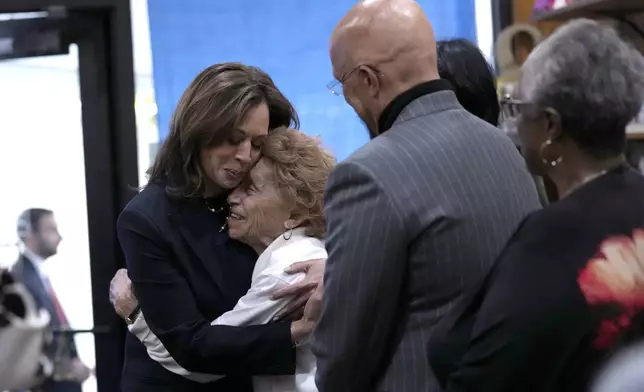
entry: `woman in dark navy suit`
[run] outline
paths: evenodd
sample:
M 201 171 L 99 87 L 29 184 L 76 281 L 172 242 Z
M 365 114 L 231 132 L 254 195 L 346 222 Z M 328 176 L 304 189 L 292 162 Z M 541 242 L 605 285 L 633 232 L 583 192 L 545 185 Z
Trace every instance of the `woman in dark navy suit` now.
M 140 308 L 119 311 L 130 323 L 142 308 L 149 326 L 180 365 L 190 371 L 228 376 L 212 384 L 196 384 L 167 371 L 149 357 L 143 345 L 132 335 L 127 335 L 122 384 L 123 392 L 166 391 L 252 391 L 250 375 L 280 375 L 293 374 L 295 367 L 294 345 L 310 333 L 312 322 L 308 320 L 275 322 L 267 325 L 243 327 L 211 326 L 209 321 L 230 310 L 249 288 L 256 255 L 250 248 L 226 237 L 225 225 L 227 214 L 226 194 L 242 182 L 246 174 L 258 160 L 265 137 L 274 128 L 297 124 L 297 116 L 293 107 L 263 71 L 237 63 L 225 63 L 212 66 L 199 74 L 183 95 L 172 118 L 170 133 L 149 172 L 149 184 L 125 208 L 118 220 L 118 235 Z M 321 276 L 322 261 L 312 261 L 308 276 L 308 293 Z

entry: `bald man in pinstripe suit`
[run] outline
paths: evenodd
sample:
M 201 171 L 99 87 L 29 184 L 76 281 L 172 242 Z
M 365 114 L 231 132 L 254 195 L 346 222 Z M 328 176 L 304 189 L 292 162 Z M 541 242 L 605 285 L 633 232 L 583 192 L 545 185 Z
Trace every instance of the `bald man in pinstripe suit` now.
M 312 340 L 312 348 L 319 362 L 316 382 L 320 392 L 410 392 L 439 390 L 426 360 L 426 344 L 434 325 L 466 291 L 482 279 L 521 220 L 540 206 L 536 189 L 515 146 L 502 131 L 469 113 L 460 106 L 448 83 L 438 77 L 435 40 L 431 25 L 418 5 L 413 0 L 367 0 L 356 5 L 337 26 L 332 36 L 330 54 L 337 83 L 331 86 L 339 96 L 341 92 L 368 127 L 372 140 L 336 167 L 330 177 L 325 196 L 328 258 L 324 280 L 324 291 L 321 315 Z

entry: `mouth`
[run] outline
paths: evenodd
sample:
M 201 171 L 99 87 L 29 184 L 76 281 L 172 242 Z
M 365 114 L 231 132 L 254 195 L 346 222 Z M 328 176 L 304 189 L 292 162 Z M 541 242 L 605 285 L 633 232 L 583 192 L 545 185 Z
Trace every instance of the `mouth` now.
M 224 171 L 232 177 L 239 177 L 241 174 L 241 172 L 237 170 L 229 169 L 224 169 Z
M 244 217 L 236 213 L 231 211 L 229 214 L 228 219 L 229 220 L 236 221 L 240 221 L 245 219 Z

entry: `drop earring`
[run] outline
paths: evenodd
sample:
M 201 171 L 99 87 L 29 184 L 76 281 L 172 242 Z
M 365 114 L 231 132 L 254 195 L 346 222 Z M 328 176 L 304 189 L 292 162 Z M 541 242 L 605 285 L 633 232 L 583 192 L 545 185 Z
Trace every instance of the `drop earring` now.
M 544 157 L 544 152 L 546 148 L 552 145 L 552 140 L 548 139 L 540 146 L 538 153 L 540 159 L 543 164 L 554 168 L 555 167 L 563 161 L 563 157 L 561 156 L 560 156 L 554 160 L 549 160 Z
M 289 227 L 287 227 L 283 234 L 283 238 L 288 241 L 292 236 L 293 229 Z

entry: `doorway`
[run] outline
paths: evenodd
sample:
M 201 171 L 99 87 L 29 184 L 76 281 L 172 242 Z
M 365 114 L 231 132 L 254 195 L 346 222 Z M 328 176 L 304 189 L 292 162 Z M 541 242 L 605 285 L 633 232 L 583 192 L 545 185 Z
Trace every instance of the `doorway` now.
M 84 391 L 112 392 L 120 390 L 120 375 L 122 366 L 125 326 L 114 313 L 108 299 L 109 282 L 115 271 L 124 265 L 116 235 L 116 220 L 120 211 L 135 193 L 138 182 L 136 131 L 129 0 L 58 0 L 53 8 L 49 0 L 3 0 L 0 4 L 0 109 L 0 175 L 3 185 L 3 202 L 0 206 L 0 266 L 13 262 L 23 250 L 17 230 L 18 215 L 30 208 L 41 208 L 53 211 L 62 239 L 55 253 L 43 265 L 69 320 L 70 328 L 97 332 L 77 334 L 76 342 L 80 358 L 96 370 L 96 379 L 84 384 Z

